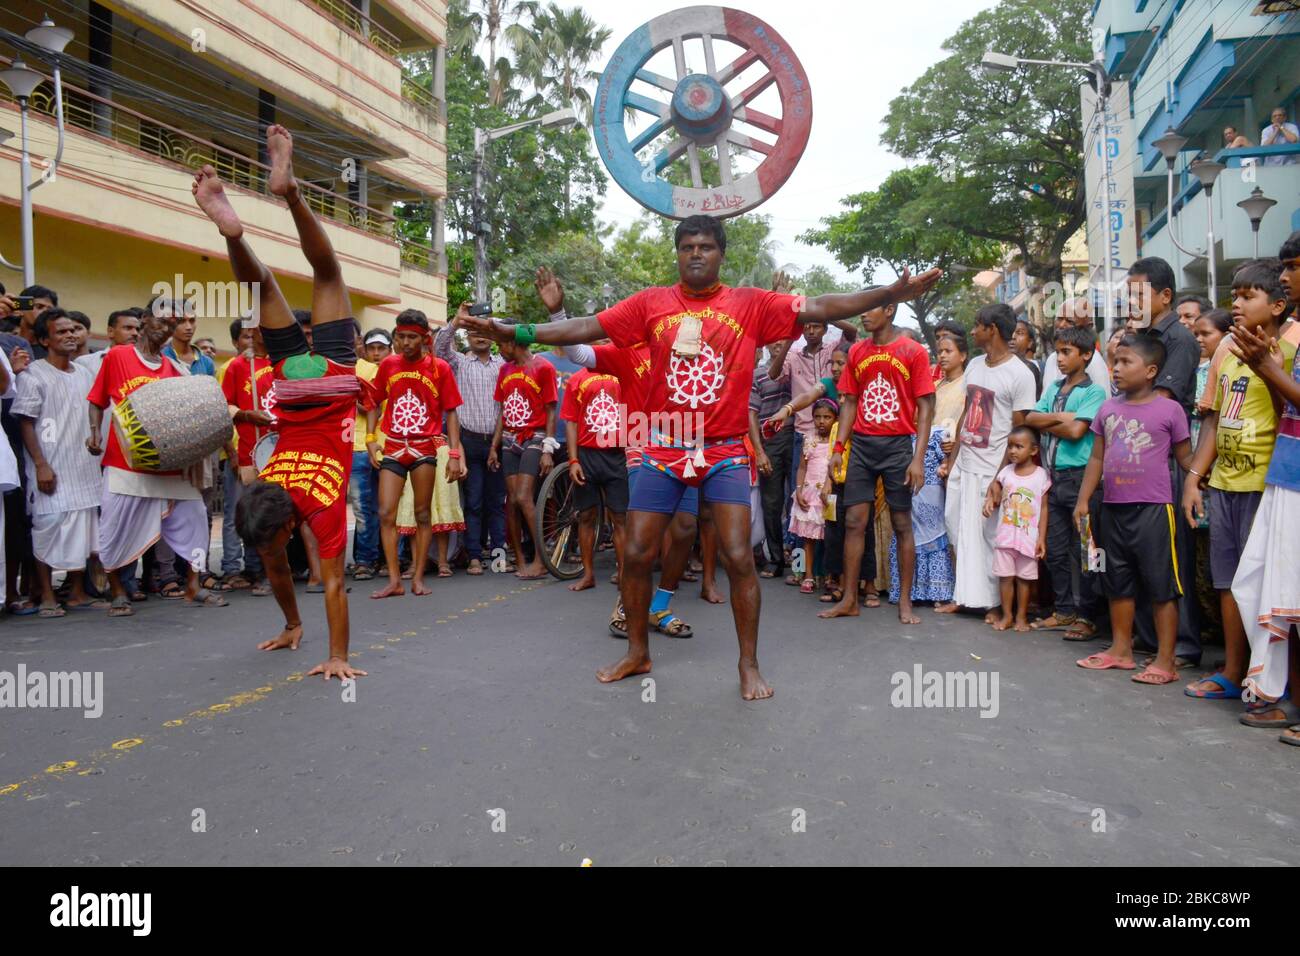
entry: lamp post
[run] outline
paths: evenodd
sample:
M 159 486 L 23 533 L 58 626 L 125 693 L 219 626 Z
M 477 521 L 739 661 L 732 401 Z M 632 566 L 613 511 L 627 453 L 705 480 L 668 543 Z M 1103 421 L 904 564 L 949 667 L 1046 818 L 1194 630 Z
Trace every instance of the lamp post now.
M 1248 215 L 1252 226 L 1254 245 L 1254 257 L 1259 258 L 1259 231 L 1262 218 L 1277 201 L 1265 196 L 1259 186 L 1255 186 L 1247 199 L 1239 201 L 1236 205 Z
M 72 30 L 56 26 L 47 17 L 41 24 L 26 33 L 26 39 L 52 55 L 56 123 L 58 139 L 55 157 L 49 161 L 47 169 L 35 183 L 31 183 L 31 163 L 28 145 L 28 114 L 30 97 L 43 79 L 41 74 L 28 68 L 20 57 L 13 61 L 9 69 L 0 72 L 0 80 L 9 88 L 19 105 L 21 151 L 20 166 L 22 263 L 16 266 L 0 256 L 0 264 L 23 273 L 25 287 L 35 283 L 32 196 L 33 190 L 53 178 L 63 153 L 65 132 L 59 59 L 61 53 L 73 36 Z
M 1102 145 L 1104 197 L 1102 217 L 1105 249 L 1103 258 L 1104 310 L 1103 324 L 1105 336 L 1109 339 L 1114 323 L 1114 310 L 1115 291 L 1112 281 L 1111 251 L 1113 240 L 1110 211 L 1113 188 L 1110 160 L 1105 151 L 1109 130 L 1107 118 L 1110 78 L 1100 57 L 1088 63 L 1069 61 L 1028 59 L 987 50 L 980 64 L 986 74 L 993 76 L 1009 73 L 1028 65 L 1052 66 L 1086 71 L 1094 78 L 1098 98 L 1094 116 L 1100 119 L 1102 131 Z
M 478 302 L 486 302 L 488 297 L 487 286 L 487 240 L 491 224 L 487 221 L 483 194 L 487 144 L 521 130 L 535 126 L 545 129 L 567 128 L 578 123 L 576 112 L 569 107 L 538 117 L 492 130 L 474 129 L 473 207 L 475 242 L 475 295 Z
M 1218 177 L 1226 167 L 1222 164 L 1212 160 L 1198 159 L 1189 164 L 1189 169 L 1201 182 L 1206 195 L 1207 217 L 1207 244 L 1206 253 L 1209 297 L 1213 306 L 1217 306 L 1217 288 L 1214 246 L 1214 225 L 1212 199 L 1213 186 Z

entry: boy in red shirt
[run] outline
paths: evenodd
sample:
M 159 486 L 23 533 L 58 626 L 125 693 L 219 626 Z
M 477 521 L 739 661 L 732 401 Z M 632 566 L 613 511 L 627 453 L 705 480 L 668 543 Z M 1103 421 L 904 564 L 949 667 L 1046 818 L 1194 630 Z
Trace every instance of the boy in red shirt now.
M 935 386 L 926 349 L 892 324 L 897 306 L 890 304 L 869 311 L 862 316 L 863 327 L 870 337 L 854 343 L 837 386 L 842 400 L 837 435 L 847 435 L 852 426 L 851 448 L 844 493 L 846 513 L 844 581 L 857 581 L 865 544 L 865 531 L 875 499 L 877 478 L 883 479 L 885 495 L 898 548 L 900 580 L 899 617 L 902 624 L 919 624 L 910 599 L 915 569 L 915 548 L 911 518 L 912 495 L 924 485 L 924 458 L 933 417 Z M 819 617 L 859 616 L 857 594 L 848 587 L 840 604 L 820 613 Z M 833 448 L 829 470 L 836 472 L 843 459 L 845 441 L 839 440 Z
M 575 484 L 574 499 L 579 512 L 579 540 L 584 569 L 583 575 L 569 590 L 580 591 L 595 586 L 594 555 L 598 510 L 602 502 L 610 516 L 618 569 L 621 574 L 624 537 L 624 517 L 628 503 L 628 474 L 624 441 L 623 399 L 619 379 L 612 375 L 583 368 L 567 381 L 560 417 L 574 426 L 566 429 L 570 475 Z
M 270 433 L 274 420 L 270 410 L 273 404 L 273 370 L 256 326 L 245 326 L 243 319 L 234 319 L 230 325 L 231 338 L 236 354 L 225 367 L 221 377 L 222 389 L 230 410 L 237 438 L 235 455 L 228 458 L 223 483 L 223 587 L 231 590 L 251 585 L 253 595 L 263 596 L 271 594 L 256 548 L 244 548 L 234 528 L 234 515 L 243 490 L 256 479 L 254 453 L 257 442 Z M 240 551 L 244 553 L 242 571 L 239 565 Z M 256 383 L 252 373 L 256 369 Z
M 557 393 L 556 373 L 551 363 L 533 356 L 527 346 L 510 341 L 500 343 L 500 352 L 506 363 L 499 372 L 493 400 L 501 403 L 501 410 L 488 458 L 488 467 L 495 470 L 504 464 L 507 495 L 507 535 L 516 558 L 516 577 L 527 580 L 543 578 L 547 573 L 535 548 L 533 561 L 526 565 L 522 548 L 522 529 L 534 527 L 534 500 L 536 485 L 553 468 L 553 454 L 559 446 L 555 438 Z
M 394 352 L 380 363 L 374 379 L 366 384 L 367 449 L 379 474 L 379 509 L 380 527 L 390 584 L 370 595 L 377 599 L 404 595 L 398 556 L 397 510 L 408 474 L 412 483 L 416 529 L 413 547 L 412 594 L 423 595 L 431 593 L 423 581 L 432 532 L 431 513 L 440 447 L 449 446 L 446 480 L 456 483 L 464 474 L 457 408 L 463 403 L 453 374 L 447 362 L 430 354 L 432 343 L 427 317 L 419 310 L 407 309 L 397 316 L 393 340 Z M 375 433 L 381 405 L 384 409 L 382 427 L 385 438 L 381 448 Z M 442 435 L 445 413 L 447 436 Z
M 348 663 L 349 623 L 343 568 L 346 541 L 347 487 L 360 385 L 355 374 L 355 320 L 352 316 L 348 291 L 328 237 L 302 196 L 292 168 L 292 138 L 284 126 L 272 125 L 267 128 L 267 151 L 271 161 L 269 191 L 286 199 L 313 275 L 311 345 L 268 268 L 258 260 L 245 239 L 243 228 L 212 165 L 205 165 L 195 177 L 192 190 L 198 204 L 224 235 L 234 277 L 256 289 L 261 333 L 273 370 L 278 440 L 275 453 L 236 507 L 236 525 L 243 540 L 258 549 L 286 623 L 279 636 L 258 645 L 263 651 L 299 647 L 303 633 L 285 546 L 297 526 L 310 528 L 318 542 L 329 631 L 329 658 L 307 673 L 348 680 L 367 674 Z

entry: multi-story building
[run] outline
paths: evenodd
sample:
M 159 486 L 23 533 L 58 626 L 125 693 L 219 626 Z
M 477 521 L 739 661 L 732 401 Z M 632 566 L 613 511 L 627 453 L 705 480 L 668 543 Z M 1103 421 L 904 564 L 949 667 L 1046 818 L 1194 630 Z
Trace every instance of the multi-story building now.
M 446 189 L 446 120 L 442 92 L 447 1 L 427 0 L 9 0 L 0 11 L 0 70 L 21 54 L 29 67 L 49 76 L 51 67 L 21 40 L 45 16 L 74 32 L 61 61 L 65 123 L 64 153 L 54 179 L 33 191 L 36 282 L 57 290 L 62 306 L 87 312 L 100 335 L 110 309 L 145 303 L 156 283 L 225 283 L 231 279 L 223 241 L 191 199 L 193 169 L 210 162 L 219 170 L 255 251 L 276 274 L 292 306 L 310 308 L 310 274 L 284 203 L 266 192 L 267 164 L 261 130 L 280 122 L 296 136 L 296 170 L 307 200 L 322 218 L 339 257 L 362 328 L 387 325 L 402 307 L 422 308 L 436 322 L 445 316 L 446 284 L 440 212 Z M 0 143 L 0 254 L 16 261 L 20 250 L 18 106 L 0 84 L 0 128 L 15 134 Z M 29 142 L 36 175 L 57 148 L 53 86 L 44 81 L 29 100 Z M 228 351 L 233 305 L 201 318 L 199 330 Z M 393 210 L 397 203 L 420 203 L 432 213 L 414 227 L 401 228 Z M 403 55 L 418 54 L 427 68 L 421 81 L 402 65 Z M 10 292 L 23 284 L 19 273 L 3 273 Z
M 1219 303 L 1226 301 L 1232 268 L 1254 255 L 1255 243 L 1250 218 L 1238 205 L 1257 189 L 1278 203 L 1263 216 L 1258 236 L 1260 254 L 1275 255 L 1282 240 L 1300 225 L 1300 143 L 1261 146 L 1261 137 L 1278 107 L 1294 125 L 1300 103 L 1300 2 L 1286 0 L 1097 0 L 1092 11 L 1095 33 L 1108 73 L 1129 85 L 1133 147 L 1130 155 L 1116 157 L 1113 168 L 1119 194 L 1132 184 L 1137 217 L 1124 216 L 1125 227 L 1135 229 L 1138 255 L 1163 257 L 1174 266 L 1180 290 L 1205 292 L 1209 283 L 1206 250 L 1211 211 L 1214 223 L 1213 251 Z M 1169 218 L 1167 165 L 1159 145 L 1169 130 L 1186 140 L 1175 159 L 1172 233 Z M 1208 197 L 1199 177 L 1188 167 L 1198 157 L 1225 164 Z M 1230 126 L 1251 145 L 1230 148 L 1224 137 Z

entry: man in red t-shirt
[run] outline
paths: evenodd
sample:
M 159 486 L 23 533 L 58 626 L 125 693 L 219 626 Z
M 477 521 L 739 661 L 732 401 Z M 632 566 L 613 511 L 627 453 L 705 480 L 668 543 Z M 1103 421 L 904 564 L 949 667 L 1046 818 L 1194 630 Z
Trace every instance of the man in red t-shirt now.
M 612 524 L 617 566 L 621 573 L 624 538 L 624 518 L 629 501 L 623 394 L 619 378 L 607 373 L 600 373 L 584 368 L 570 377 L 566 385 L 560 418 L 574 426 L 566 428 L 570 476 L 575 484 L 574 501 L 579 513 L 579 541 L 584 570 L 583 576 L 569 587 L 578 592 L 595 586 L 594 560 L 598 510 L 603 502 Z
M 865 532 L 875 500 L 877 479 L 882 479 L 898 551 L 900 580 L 899 619 L 904 624 L 920 623 L 910 602 L 915 570 L 915 547 L 911 518 L 912 495 L 924 485 L 924 458 L 934 412 L 934 386 L 927 349 L 894 327 L 895 306 L 891 303 L 863 314 L 863 326 L 869 337 L 853 344 L 837 386 L 841 403 L 837 435 L 853 434 L 843 501 L 846 510 L 844 558 L 844 581 L 857 581 L 865 544 Z M 818 615 L 825 618 L 859 615 L 858 600 L 854 589 L 848 586 L 840 603 Z M 832 473 L 840 467 L 845 443 L 841 440 L 833 447 L 830 467 Z
M 411 582 L 412 594 L 425 596 L 431 592 L 423 581 L 432 532 L 431 514 L 440 448 L 448 446 L 447 482 L 458 482 L 464 474 L 457 409 L 463 402 L 449 364 L 431 354 L 432 342 L 428 319 L 422 311 L 408 308 L 397 316 L 393 338 L 394 352 L 381 362 L 374 378 L 366 385 L 367 449 L 379 474 L 379 523 L 389 578 L 388 585 L 370 595 L 377 599 L 404 595 L 398 553 L 397 512 L 408 474 L 411 480 L 416 525 Z M 382 431 L 385 437 L 382 448 L 375 433 L 383 407 Z M 443 433 L 444 414 L 446 418 L 446 438 Z M 445 540 L 439 547 L 445 557 Z
M 702 500 L 711 504 L 723 561 L 728 573 L 740 652 L 739 667 L 742 698 L 749 700 L 771 697 L 772 691 L 758 669 L 756 649 L 760 598 L 750 542 L 749 462 L 743 441 L 749 429 L 748 404 L 757 346 L 798 336 L 801 323 L 845 320 L 879 306 L 915 298 L 934 286 L 940 277 L 938 269 L 910 279 L 906 273 L 890 288 L 804 298 L 747 288 L 731 289 L 718 282 L 727 239 L 720 219 L 697 214 L 678 223 L 674 237 L 680 281 L 677 286 L 646 289 L 595 317 L 540 326 L 511 326 L 459 312 L 457 322 L 497 341 L 562 345 L 608 339 L 624 349 L 645 341 L 652 357 L 647 410 L 661 416 L 630 503 L 622 585 L 630 641 L 626 656 L 596 674 L 604 683 L 651 671 L 647 632 L 652 569 L 663 534 L 687 487 L 698 486 Z
M 271 164 L 268 191 L 285 199 L 294 220 L 303 253 L 313 271 L 310 345 L 270 270 L 259 261 L 244 237 L 244 230 L 212 165 L 205 165 L 195 176 L 192 189 L 197 203 L 225 238 L 232 270 L 238 282 L 251 284 L 256 293 L 261 335 L 273 369 L 277 442 L 273 456 L 237 505 L 236 522 L 241 538 L 258 549 L 286 623 L 279 636 L 258 645 L 263 650 L 297 648 L 304 634 L 285 548 L 296 527 L 309 528 L 318 542 L 329 632 L 329 658 L 307 673 L 348 680 L 367 674 L 348 662 L 349 624 L 343 569 L 346 542 L 347 488 L 360 383 L 355 374 L 356 321 L 352 316 L 348 290 L 328 236 L 302 196 L 292 167 L 292 138 L 284 126 L 270 125 L 266 132 L 266 147 Z
M 235 529 L 235 511 L 244 489 L 256 480 L 254 453 L 258 441 L 270 433 L 274 420 L 270 410 L 273 403 L 273 370 L 256 326 L 246 326 L 243 319 L 234 319 L 230 325 L 231 340 L 236 354 L 226 365 L 221 375 L 222 388 L 234 423 L 237 441 L 234 455 L 227 455 L 223 480 L 223 586 L 229 589 L 251 588 L 253 594 L 263 596 L 271 594 L 256 548 L 245 548 Z
M 189 373 L 160 352 L 175 327 L 178 304 L 157 298 L 143 316 L 136 344 L 115 346 L 106 354 L 88 396 L 91 433 L 85 444 L 93 455 L 103 454 L 104 479 L 99 528 L 99 557 L 109 575 L 112 594 L 109 616 L 128 616 L 134 613 L 120 574 L 133 568 L 143 553 L 160 539 L 189 562 L 185 592 L 186 607 L 219 607 L 228 604 L 224 598 L 199 587 L 199 572 L 206 564 L 209 541 L 208 514 L 200 492 L 179 472 L 153 472 L 133 468 L 120 447 L 116 429 L 110 430 L 106 450 L 101 448 L 103 414 L 146 383 Z
M 534 500 L 537 482 L 553 468 L 553 454 L 560 448 L 554 434 L 556 426 L 557 384 L 554 365 L 511 340 L 500 343 L 500 352 L 506 363 L 499 371 L 493 399 L 502 405 L 486 463 L 492 471 L 504 466 L 507 495 L 506 516 L 507 536 L 516 558 L 516 577 L 527 580 L 544 578 L 548 574 L 536 550 L 531 564 L 525 564 L 522 546 L 522 528 L 533 529 L 535 511 Z

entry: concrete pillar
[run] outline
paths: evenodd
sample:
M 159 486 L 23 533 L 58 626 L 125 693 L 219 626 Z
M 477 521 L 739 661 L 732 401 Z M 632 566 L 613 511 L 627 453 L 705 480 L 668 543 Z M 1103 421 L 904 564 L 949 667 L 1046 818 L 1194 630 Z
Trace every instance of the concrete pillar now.
M 445 244 L 445 198 L 437 198 L 434 203 L 434 212 L 432 228 L 432 245 L 436 260 L 433 264 L 436 272 L 443 275 L 447 275 L 448 267 Z
M 446 98 L 446 70 L 445 47 L 440 45 L 434 49 L 434 69 L 432 93 L 437 102 L 438 116 L 439 122 L 445 125 L 447 121 Z
M 92 0 L 89 4 L 89 61 L 92 66 L 107 70 L 112 70 L 112 11 Z M 107 138 L 112 138 L 112 108 L 106 104 L 92 100 L 93 124 L 94 132 Z M 105 99 L 111 99 L 113 94 L 111 85 L 98 81 L 91 81 L 89 85 L 90 92 Z

